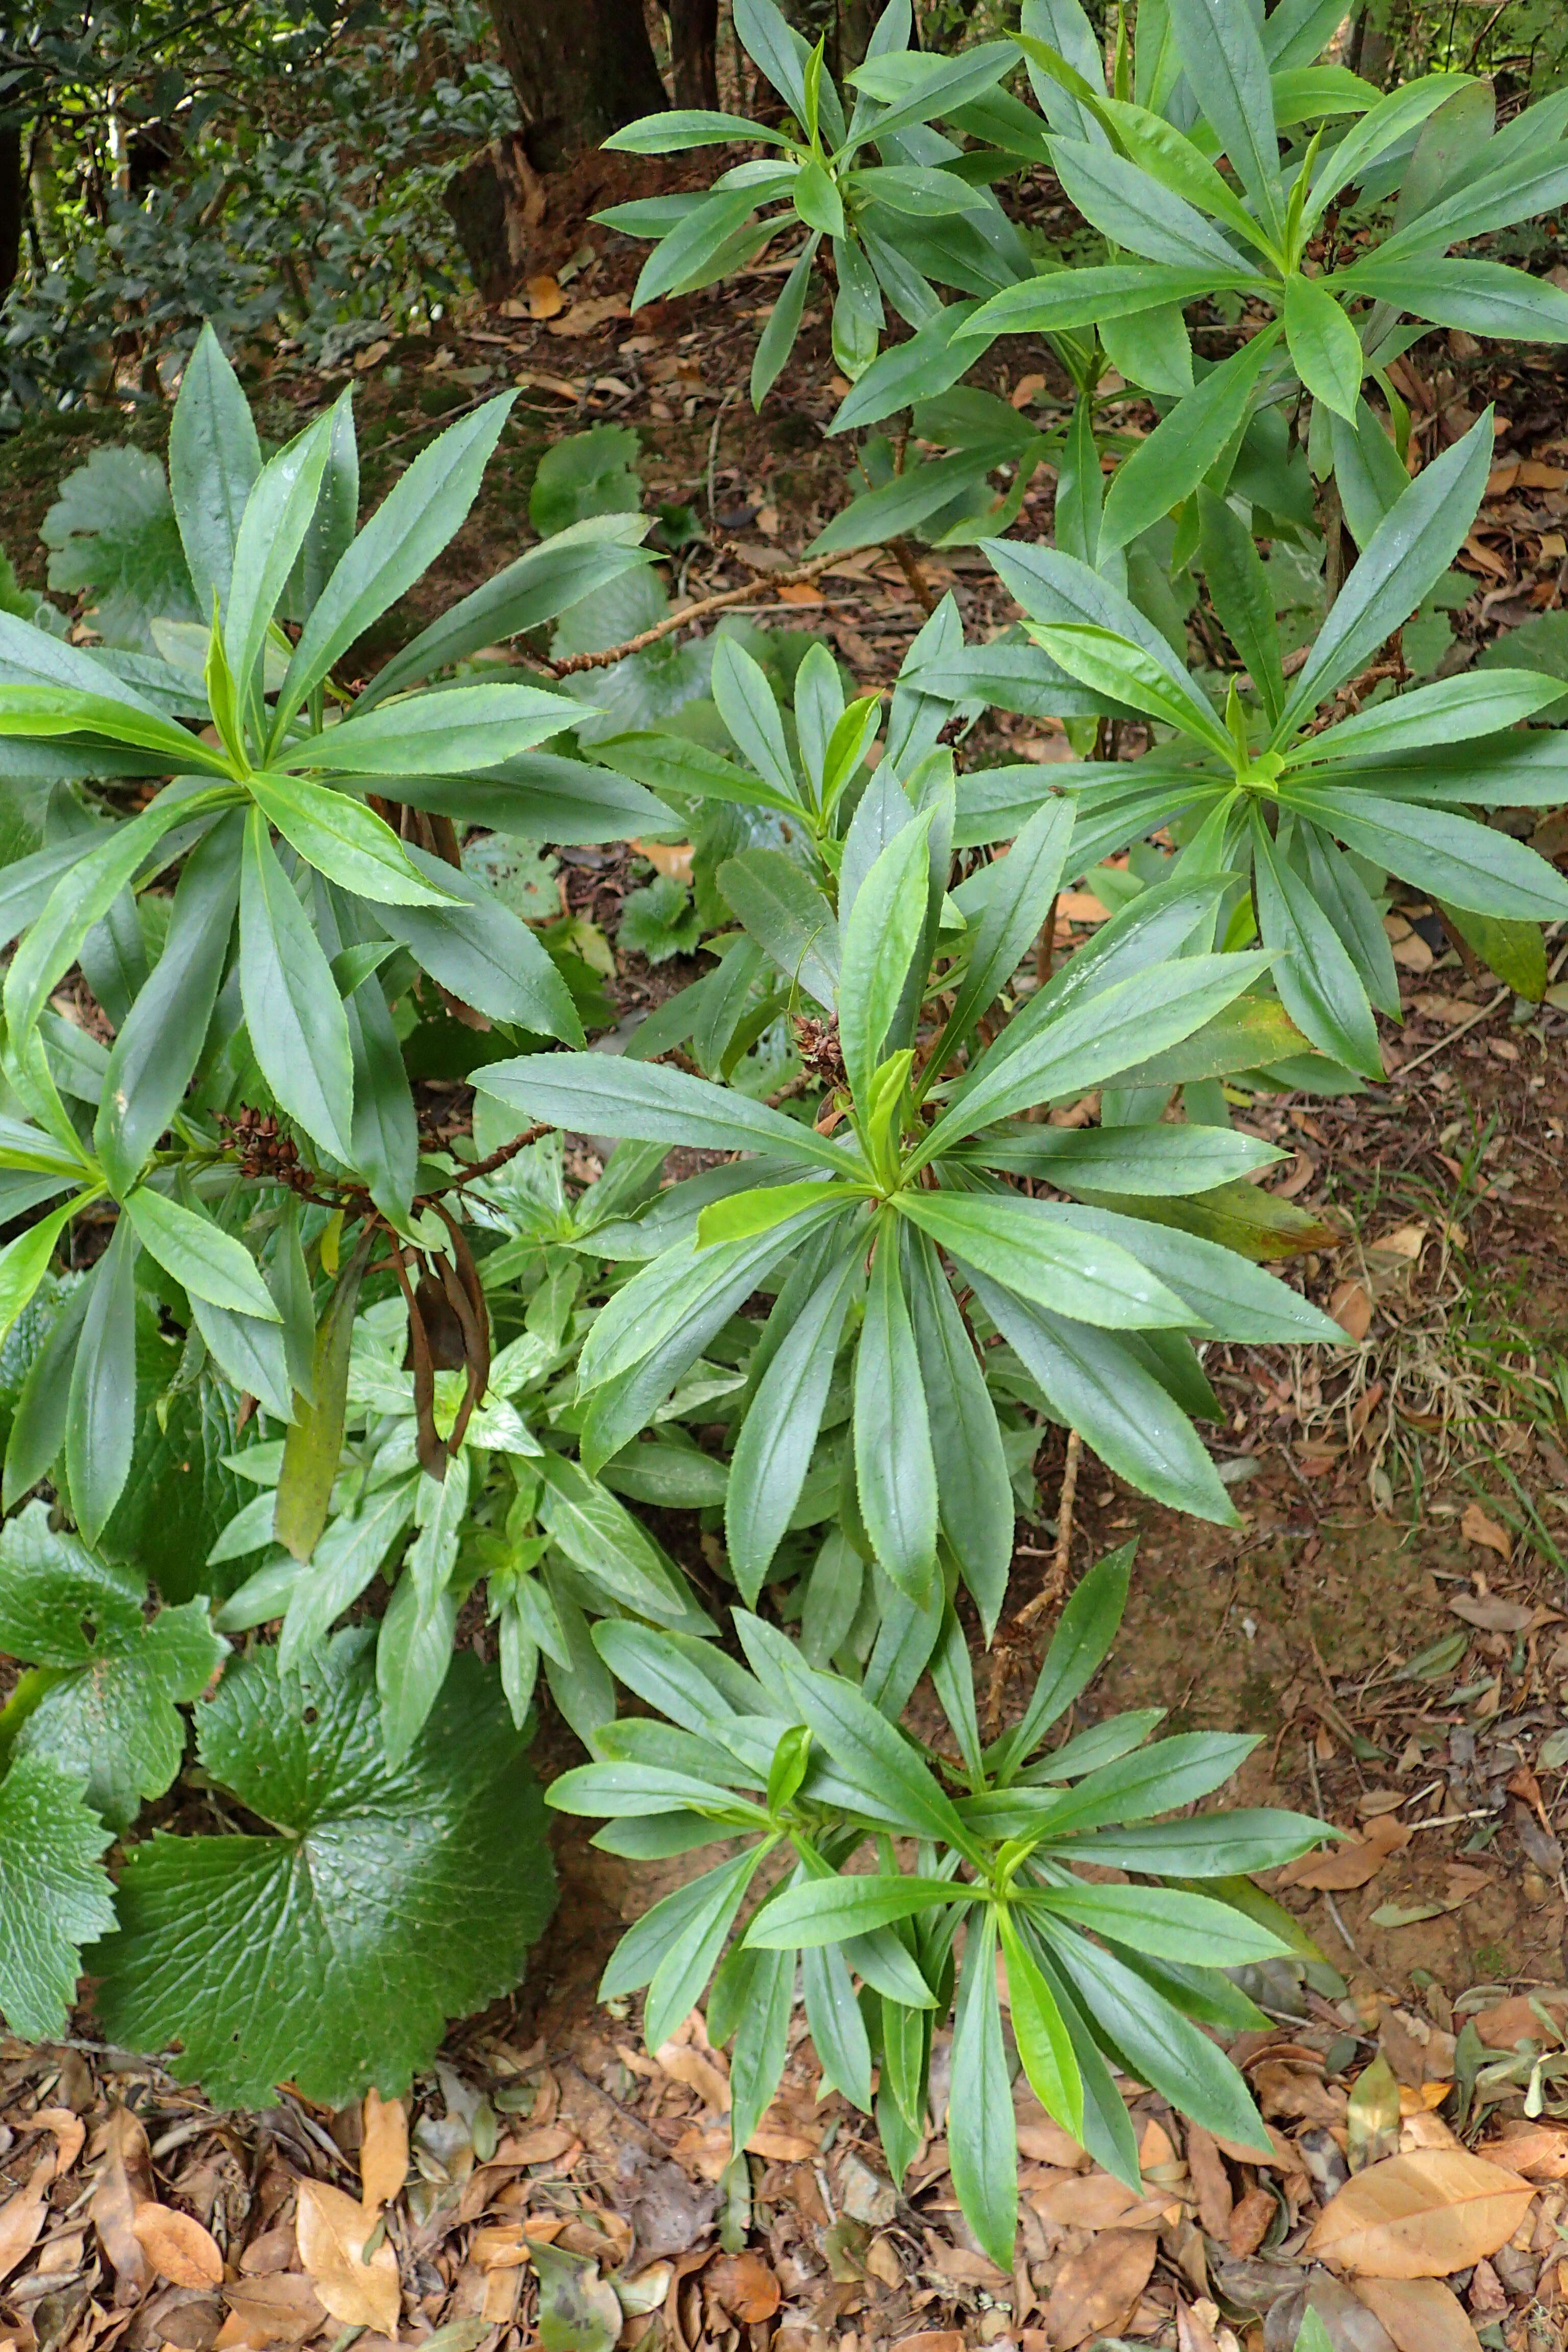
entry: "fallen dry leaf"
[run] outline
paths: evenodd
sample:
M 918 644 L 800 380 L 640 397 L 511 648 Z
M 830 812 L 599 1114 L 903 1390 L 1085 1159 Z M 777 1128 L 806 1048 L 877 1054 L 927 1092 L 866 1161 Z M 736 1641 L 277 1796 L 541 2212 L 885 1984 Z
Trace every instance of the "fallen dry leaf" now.
M 1071 2352 L 1097 2335 L 1120 2334 L 1132 2315 L 1153 2269 L 1159 2242 L 1152 2232 L 1109 2230 L 1096 2236 L 1083 2252 L 1068 2257 L 1056 2276 L 1045 2315 L 1046 2336 L 1057 2352 Z
M 1363 1838 L 1350 1840 L 1323 1853 L 1310 1854 L 1285 1866 L 1274 1885 L 1298 1886 L 1313 1891 L 1341 1892 L 1366 1885 L 1394 1853 L 1408 1843 L 1412 1832 L 1390 1814 L 1374 1817 Z
M 28 2120 L 34 2129 L 47 2129 L 55 2135 L 57 2142 L 53 2177 L 61 2179 L 73 2168 L 85 2142 L 85 2125 L 80 2117 L 68 2107 L 47 2107 L 37 2109 Z
M 345 2326 L 366 2327 L 395 2337 L 401 2310 L 397 2259 L 391 2245 L 384 2242 L 368 2262 L 363 2261 L 364 2247 L 376 2222 L 357 2201 L 327 2185 L 306 2179 L 300 2183 L 296 2231 L 300 2261 L 327 2312 Z
M 717 2116 L 729 2112 L 731 2101 L 728 2075 L 721 2059 L 717 2063 L 712 2053 L 671 2042 L 665 2044 L 654 2054 L 666 2074 L 695 2092 L 708 2109 Z
M 900 2339 L 899 2352 L 965 2352 L 964 2336 L 958 2330 L 929 2330 L 916 2333 Z
M 132 2229 L 153 2271 L 174 2285 L 195 2289 L 220 2285 L 225 2273 L 222 2252 L 207 2230 L 192 2216 L 153 2201 L 140 2205 L 133 2217 Z
M 0 2281 L 6 2277 L 32 2248 L 41 2232 L 47 2210 L 44 2191 L 52 2172 L 52 2157 L 37 2167 L 27 2188 L 16 2193 L 0 2207 Z
M 1381 2323 L 1400 2352 L 1480 2352 L 1479 2337 L 1454 2293 L 1436 2279 L 1367 2279 L 1357 2281 L 1356 2294 Z
M 1475 2013 L 1473 2019 L 1479 2037 L 1486 2047 L 1500 2050 L 1512 2049 L 1521 2040 L 1527 2039 L 1539 2044 L 1545 2039 L 1545 2030 L 1531 2002 L 1540 2002 L 1552 2015 L 1568 2011 L 1568 1991 L 1562 1988 L 1542 1988 L 1531 1995 L 1520 1995 Z
M 1066 2170 L 1076 2170 L 1086 2161 L 1085 2150 L 1063 2128 L 1049 2119 L 1035 2119 L 1018 2121 L 1016 2132 L 1018 2148 L 1023 2157 Z
M 1479 1008 L 1465 999 L 1436 992 L 1423 992 L 1414 998 L 1414 1008 L 1425 1017 L 1439 1022 L 1443 1026 L 1455 1027 L 1472 1017 Z
M 1490 2159 L 1535 2182 L 1552 2182 L 1568 2179 L 1568 2126 L 1543 2121 L 1513 2120 L 1506 2125 L 1500 2138 L 1488 2144 L 1483 2152 Z
M 1218 2352 L 1217 2341 L 1208 2316 L 1211 2311 L 1217 2321 L 1217 2306 L 1211 2304 L 1191 2307 L 1177 2300 L 1177 2352 Z
M 1337 1284 L 1329 1300 L 1328 1312 L 1345 1332 L 1350 1340 L 1359 1343 L 1366 1338 L 1372 1319 L 1373 1303 L 1371 1294 L 1362 1282 L 1352 1277 L 1347 1277 Z
M 1325 2083 L 1321 2070 L 1297 2062 L 1268 2060 L 1258 2064 L 1252 2072 L 1253 2087 L 1264 2118 L 1300 2120 L 1310 2125 L 1331 2126 L 1344 2122 L 1347 2097 L 1342 2088 Z
M 230 2309 L 218 2339 L 219 2352 L 242 2344 L 260 2347 L 275 2344 L 292 2345 L 305 2342 L 325 2326 L 328 2316 L 310 2280 L 296 2272 L 253 2279 L 242 2279 L 225 2288 L 224 2297 Z
M 555 2124 L 509 2136 L 497 2149 L 497 2160 L 510 2166 L 529 2166 L 557 2160 L 577 2143 L 577 2135 L 567 2126 Z
M 596 332 L 610 320 L 626 317 L 627 307 L 624 298 L 617 294 L 576 300 L 560 315 L 549 317 L 547 331 L 552 335 L 577 338 Z
M 1028 2202 L 1041 2218 L 1062 2227 L 1097 2231 L 1127 2224 L 1127 2217 L 1136 2210 L 1141 2219 L 1147 2205 L 1153 2214 L 1149 2226 L 1159 2227 L 1162 2200 L 1142 2200 L 1124 2183 L 1099 2170 L 1090 2174 L 1059 2173 L 1055 2179 L 1030 2185 L 1024 2192 Z
M 1494 1550 L 1504 1561 L 1511 1560 L 1512 1540 L 1507 1530 L 1496 1520 L 1489 1516 L 1479 1502 L 1473 1500 L 1466 1507 L 1461 1517 L 1461 1532 L 1468 1542 Z M 1463 1615 L 1468 1613 L 1461 1608 L 1458 1612 Z
M 367 2093 L 364 2103 L 361 2159 L 362 2198 L 366 2210 L 374 2213 L 396 2198 L 406 2181 L 409 2161 L 407 2118 L 400 2100 L 384 2101 L 374 2088 Z
M 766 2261 L 754 2252 L 745 2252 L 719 2258 L 704 2273 L 704 2283 L 715 2298 L 733 2318 L 749 2325 L 759 2325 L 772 2317 L 783 2299 L 779 2282 Z
M 658 872 L 684 884 L 690 884 L 695 846 L 689 842 L 675 844 L 634 840 L 629 845 L 651 864 Z
M 1461 2151 L 1433 2150 L 1392 2156 L 1355 2175 L 1330 2202 L 1315 2225 L 1304 2251 L 1354 2276 L 1398 2279 L 1441 2278 L 1484 2259 L 1507 2242 L 1528 2212 L 1534 2192 L 1531 2185 L 1496 2164 Z
M 1269 2190 L 1254 2186 L 1235 2204 L 1228 2225 L 1227 2241 L 1233 2257 L 1243 2259 L 1256 2252 L 1279 2209 Z
M 102 2162 L 87 2210 L 117 2278 L 116 2302 L 134 2302 L 146 2284 L 148 2263 L 133 2230 L 134 2214 L 139 2205 L 154 2200 L 149 2147 L 142 2122 L 125 2106 L 113 2107 L 105 2129 Z
M 1526 1605 L 1491 1594 L 1463 1594 L 1449 1601 L 1448 1609 L 1472 1625 L 1485 1631 L 1521 1632 L 1530 1625 L 1534 1612 Z M 1469 1524 L 1471 1512 L 1479 1512 L 1479 1507 L 1471 1505 L 1465 1514 L 1464 1531 L 1471 1541 L 1484 1541 Z
M 1223 2241 L 1226 2237 L 1235 2198 L 1230 2180 L 1213 2136 L 1200 2126 L 1189 2123 L 1186 2138 L 1187 2164 L 1198 2202 L 1199 2218 L 1205 2231 L 1211 2236 Z

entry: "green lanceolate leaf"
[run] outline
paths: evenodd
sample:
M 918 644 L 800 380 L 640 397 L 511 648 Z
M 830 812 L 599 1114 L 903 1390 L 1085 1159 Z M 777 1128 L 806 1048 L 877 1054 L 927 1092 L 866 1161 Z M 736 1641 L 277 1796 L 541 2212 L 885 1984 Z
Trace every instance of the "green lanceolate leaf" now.
M 458 529 L 476 493 L 483 468 L 505 423 L 512 394 L 488 401 L 476 415 L 453 425 L 416 457 L 336 566 L 305 625 L 277 700 L 271 743 L 276 747 L 306 696 L 371 624 L 420 577 Z
M 232 1312 L 280 1322 L 280 1315 L 248 1251 L 210 1219 L 144 1184 L 127 1194 L 123 1208 L 142 1244 L 190 1294 Z
M 1284 316 L 1290 358 L 1309 391 L 1342 417 L 1354 418 L 1365 362 L 1361 341 L 1345 311 L 1321 282 L 1293 271 L 1286 279 Z
M 900 1230 L 890 1218 L 881 1225 L 876 1244 L 855 1371 L 854 1398 L 854 1460 L 860 1510 L 876 1555 L 897 1587 L 918 1601 L 928 1592 L 935 1570 L 938 1507 L 935 1466 L 914 1334 L 900 1272 Z
M 1244 425 L 1258 380 L 1275 351 L 1280 329 L 1266 328 L 1231 357 L 1216 365 L 1193 393 L 1179 402 L 1117 471 L 1107 497 L 1101 525 L 1101 548 L 1125 546 L 1195 488 Z
M 367 806 L 344 793 L 290 775 L 263 773 L 249 780 L 251 795 L 268 821 L 312 866 L 346 889 L 374 901 L 435 908 L 451 904 L 452 892 L 422 877 L 391 828 Z
M 255 425 L 238 381 L 208 322 L 185 364 L 168 439 L 170 485 L 178 528 L 199 610 L 210 613 L 215 594 L 221 607 L 226 604 L 236 541 L 245 506 L 262 463 Z
M 247 1024 L 258 1063 L 279 1105 L 327 1151 L 344 1165 L 352 1165 L 353 1063 L 346 1020 L 324 951 L 272 848 L 263 811 L 253 805 L 247 817 L 240 892 L 240 978 Z
M 860 1276 L 859 1237 L 826 1274 L 792 1326 L 763 1377 L 737 1439 L 726 1496 L 725 1532 L 731 1563 L 747 1606 L 753 1606 L 763 1580 L 794 1514 L 812 1459 L 850 1300 Z
M 228 1646 L 211 1628 L 205 1601 L 163 1610 L 150 1622 L 142 1618 L 144 1590 L 139 1578 L 96 1561 L 70 1535 L 50 1530 L 47 1506 L 37 1501 L 7 1523 L 0 1538 L 0 1640 L 8 1653 L 46 1669 L 45 1688 L 19 1732 L 16 1752 L 47 1759 L 84 1789 L 86 1801 L 117 1833 L 130 1829 L 143 1800 L 161 1796 L 176 1777 L 184 1749 L 185 1730 L 175 1706 L 197 1699 L 222 1663 Z
M 312 1368 L 313 1395 L 310 1402 L 296 1394 L 294 1419 L 285 1436 L 282 1468 L 278 1487 L 274 1535 L 300 1560 L 309 1559 L 326 1523 L 331 1495 L 342 1454 L 351 1349 L 358 1294 L 371 1239 L 368 1234 L 342 1268 L 331 1299 L 316 1333 Z
M 638 1139 L 727 1150 L 764 1151 L 847 1172 L 844 1150 L 783 1113 L 675 1068 L 584 1053 L 541 1055 L 485 1066 L 474 1073 L 475 1087 L 521 1113 L 572 1131 L 606 1133 Z
M 1084 2126 L 1083 2083 L 1070 2036 L 1051 1990 L 1018 1933 L 1007 1908 L 1000 1907 L 996 1917 L 1008 1982 L 1010 2013 L 1024 2074 L 1043 2107 L 1076 2138 L 1081 2139 Z
M 223 650 L 243 717 L 248 715 L 254 703 L 259 718 L 257 675 L 268 626 L 315 509 L 335 423 L 334 413 L 329 410 L 264 465 L 250 489 L 234 545 L 232 573 L 225 604 Z
M 996 1413 L 968 1329 L 930 1240 L 919 1234 L 909 1252 L 911 1315 L 938 1486 L 940 1526 L 979 1611 L 987 1641 L 1000 1617 L 1011 1561 L 1015 1518 L 1009 1476 Z
M 393 2095 L 433 2055 L 448 2016 L 469 2013 L 513 1987 L 554 1898 L 540 1797 L 497 1682 L 471 1655 L 456 1657 L 423 1734 L 395 1770 L 384 1759 L 368 1635 L 341 1634 L 321 1657 L 285 1674 L 266 1648 L 231 1669 L 199 1722 L 202 1763 L 216 1783 L 284 1834 L 156 1838 L 135 1848 L 120 1884 L 120 1932 L 102 1948 L 100 2012 L 123 2044 L 161 2050 L 180 2040 L 179 2070 L 228 2105 L 263 2105 L 284 2080 L 330 2105 L 358 2097 L 373 2082 Z M 405 1866 L 412 1838 L 421 1858 L 413 1880 Z
M 224 816 L 188 856 L 176 888 L 163 951 L 120 1028 L 111 1051 L 94 1129 L 94 1146 L 111 1184 L 121 1192 L 134 1182 L 182 1099 L 198 1062 L 223 977 L 238 897 L 243 818 L 237 810 Z
M 137 1244 L 129 1219 L 121 1216 L 107 1250 L 90 1276 L 91 1288 L 71 1373 L 64 1429 L 67 1472 L 75 1517 L 89 1541 L 95 1541 L 124 1485 L 134 1444 L 136 1387 L 134 1255 Z
M 901 828 L 879 853 L 867 873 L 842 929 L 843 956 L 838 992 L 839 1033 L 846 1070 L 861 1113 L 868 1109 L 870 1083 L 901 995 L 925 919 L 927 904 L 928 835 L 932 819 L 930 813 Z
M 1136 1544 L 1130 1542 L 1100 1559 L 1080 1581 L 1064 1607 L 1035 1689 L 1018 1724 L 999 1741 L 987 1758 L 993 1775 L 1001 1783 L 1012 1779 L 1049 1727 L 1083 1691 L 1108 1654 L 1125 1607 Z
M 955 2006 L 948 2119 L 948 2142 L 954 2189 L 964 2214 L 985 2252 L 1000 2268 L 1011 2271 L 1016 2224 L 1017 2177 L 1016 2137 L 1002 2029 L 995 1969 L 995 1914 L 989 1905 L 972 1922 Z
M 1254 822 L 1255 883 L 1261 935 L 1266 944 L 1281 950 L 1273 972 L 1282 1003 L 1301 1031 L 1331 1057 L 1370 1076 L 1381 1076 L 1382 1061 L 1373 1011 L 1351 957 L 1306 882 L 1279 852 L 1260 817 Z
M 1468 530 L 1489 473 L 1493 442 L 1489 410 L 1468 434 L 1422 471 L 1374 532 L 1348 577 L 1287 700 L 1273 739 L 1280 744 L 1332 689 L 1369 660 L 1394 628 L 1401 626 L 1449 565 Z
M 80 1782 L 42 1755 L 16 1757 L 0 1780 L 0 2013 L 15 2034 L 39 2039 L 63 2034 L 77 1987 L 82 1945 L 96 1942 L 114 1927 L 113 1887 L 99 1859 L 111 1837 L 83 1800 Z

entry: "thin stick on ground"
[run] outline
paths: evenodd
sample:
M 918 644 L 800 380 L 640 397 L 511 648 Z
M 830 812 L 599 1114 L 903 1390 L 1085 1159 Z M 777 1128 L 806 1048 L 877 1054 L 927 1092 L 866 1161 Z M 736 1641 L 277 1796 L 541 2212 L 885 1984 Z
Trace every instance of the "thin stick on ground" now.
M 710 613 L 754 600 L 766 591 L 811 581 L 840 558 L 829 553 L 780 572 L 765 574 L 739 587 L 709 596 L 668 615 L 653 626 L 610 648 L 575 655 L 546 665 L 552 675 L 558 677 L 611 665 L 662 639 Z
M 1039 1592 L 1019 1612 L 1016 1622 L 1020 1625 L 1032 1622 L 1059 1603 L 1065 1592 L 1069 1565 L 1078 1475 L 1082 1441 L 1076 1427 L 1068 1433 L 1058 1505 L 1056 1543 L 1050 1568 Z

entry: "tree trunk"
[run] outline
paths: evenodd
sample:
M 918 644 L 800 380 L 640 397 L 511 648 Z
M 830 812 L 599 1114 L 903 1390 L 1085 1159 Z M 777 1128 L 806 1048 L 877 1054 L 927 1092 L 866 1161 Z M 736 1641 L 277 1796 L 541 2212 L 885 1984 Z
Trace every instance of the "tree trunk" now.
M 26 194 L 21 127 L 0 127 L 0 300 L 15 283 L 19 268 Z
M 647 33 L 640 0 L 489 0 L 500 52 L 517 93 L 530 163 L 539 172 L 554 171 L 627 121 L 665 108 L 668 102 Z
M 679 108 L 718 110 L 719 104 L 716 60 L 718 0 L 669 0 L 668 15 L 671 30 L 671 59 L 675 105 Z

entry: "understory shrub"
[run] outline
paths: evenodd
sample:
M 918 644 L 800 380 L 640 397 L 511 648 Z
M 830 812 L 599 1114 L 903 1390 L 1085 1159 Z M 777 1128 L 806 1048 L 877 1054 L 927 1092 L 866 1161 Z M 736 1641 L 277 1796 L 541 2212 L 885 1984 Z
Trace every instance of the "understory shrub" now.
M 547 1792 L 633 1859 L 726 1850 L 633 1927 L 605 1975 L 658 2044 L 700 2000 L 731 2061 L 735 2161 L 778 2083 L 797 1985 L 826 2080 L 876 2117 L 899 2177 L 925 2127 L 933 2034 L 951 2026 L 952 2178 L 977 2241 L 1006 2267 L 1016 2214 L 1011 2068 L 1102 2164 L 1136 2182 L 1117 2069 L 1239 2146 L 1268 2138 L 1218 2042 L 1258 2020 L 1237 1976 L 1269 1959 L 1322 1965 L 1251 1875 L 1306 1851 L 1323 1825 L 1291 1814 L 1211 1810 L 1250 1744 L 1136 1716 L 1067 1722 L 1116 1635 L 1131 1556 L 1100 1562 L 1069 1600 L 1020 1722 L 982 1737 L 967 1640 L 996 1632 L 1045 1428 L 1064 1427 L 1139 1493 L 1218 1522 L 1237 1514 L 1202 1438 L 1217 1344 L 1342 1345 L 1342 1330 L 1277 1269 L 1332 1234 L 1256 1181 L 1279 1156 L 1233 1116 L 1268 1094 L 1364 1087 L 1400 1005 L 1384 920 L 1397 877 L 1529 1001 L 1568 884 L 1497 820 L 1568 801 L 1557 676 L 1451 636 L 1494 421 L 1425 452 L 1396 384 L 1399 357 L 1428 321 L 1522 341 L 1568 333 L 1561 292 L 1458 246 L 1568 200 L 1567 100 L 1493 123 L 1489 88 L 1452 73 L 1384 96 L 1319 57 L 1338 10 L 1148 0 L 1107 64 L 1074 0 L 1026 0 L 1020 33 L 948 57 L 910 51 L 908 9 L 885 11 L 851 104 L 766 0 L 737 0 L 736 28 L 789 110 L 782 127 L 668 113 L 621 135 L 622 146 L 761 145 L 714 185 L 612 215 L 655 242 L 640 299 L 714 284 L 795 223 L 805 232 L 757 350 L 755 397 L 778 379 L 817 272 L 832 271 L 834 349 L 869 480 L 821 543 L 979 541 L 1024 618 L 986 645 L 941 600 L 884 694 L 858 689 L 824 643 L 740 624 L 626 649 L 669 613 L 626 431 L 569 439 L 539 469 L 534 545 L 363 678 L 355 646 L 440 557 L 471 506 L 508 406 L 488 402 L 425 448 L 363 526 L 348 397 L 268 457 L 210 327 L 184 373 L 164 477 L 113 462 L 60 500 L 53 586 L 81 591 L 94 645 L 47 599 L 0 612 L 3 988 L 0 1643 L 23 1670 L 0 1717 L 0 2007 L 18 2032 L 58 2032 L 84 1964 L 105 2026 L 236 2102 L 398 2089 L 457 2014 L 515 1983 L 551 1896 L 528 1745 L 540 1679 L 592 1759 Z M 605 931 L 561 898 L 555 852 L 620 841 L 657 869 L 626 900 L 617 944 L 684 983 L 618 1026 Z M 1044 335 L 1074 389 L 1060 429 L 961 379 L 1000 334 Z M 1099 246 L 1063 267 L 994 193 L 1019 167 L 1047 163 Z M 992 707 L 1062 721 L 1073 761 L 986 764 Z M 1089 944 L 1054 964 L 1058 892 L 1087 877 L 1111 912 Z M 1043 462 L 1056 468 L 1053 544 L 1015 534 Z M 947 1727 L 923 1744 L 901 1722 L 927 1675 Z M 662 509 L 666 549 L 699 526 Z

